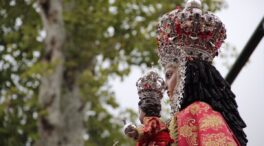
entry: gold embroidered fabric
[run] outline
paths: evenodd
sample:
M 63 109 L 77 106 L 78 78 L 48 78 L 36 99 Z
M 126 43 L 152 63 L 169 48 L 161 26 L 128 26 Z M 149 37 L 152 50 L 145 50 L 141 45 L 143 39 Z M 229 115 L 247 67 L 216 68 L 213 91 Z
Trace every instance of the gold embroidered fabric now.
M 237 146 L 237 144 L 229 137 L 228 137 L 223 133 L 220 133 L 216 134 L 206 134 L 203 136 L 202 143 L 203 146 Z
M 213 129 L 217 129 L 223 127 L 225 124 L 221 118 L 220 116 L 212 114 L 207 114 L 202 118 L 201 119 L 199 123 L 200 123 L 200 130 L 206 130 L 211 128 Z
M 172 138 L 177 141 L 177 146 L 239 146 L 239 144 L 221 114 L 213 110 L 207 103 L 201 102 L 195 102 L 190 105 L 175 115 L 176 118 L 172 118 L 170 126 L 171 134 Z
M 198 126 L 196 124 L 196 120 L 192 118 L 191 118 L 184 120 L 184 121 L 183 125 L 179 127 L 179 136 L 181 137 L 179 137 L 181 140 L 183 136 L 184 138 L 188 144 L 189 145 L 191 146 L 198 145 Z

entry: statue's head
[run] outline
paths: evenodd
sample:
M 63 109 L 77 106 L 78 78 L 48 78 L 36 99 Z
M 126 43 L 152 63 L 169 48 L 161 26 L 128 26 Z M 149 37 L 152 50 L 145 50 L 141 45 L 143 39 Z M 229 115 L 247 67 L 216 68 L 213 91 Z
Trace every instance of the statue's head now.
M 226 37 L 226 31 L 224 25 L 220 20 L 220 19 L 213 14 L 209 12 L 205 12 L 201 10 L 201 2 L 198 0 L 189 0 L 186 4 L 184 9 L 177 8 L 171 12 L 167 13 L 161 17 L 158 25 L 157 32 L 158 47 L 157 50 L 158 55 L 160 64 L 165 68 L 166 79 L 165 81 L 168 88 L 168 94 L 172 103 L 171 105 L 173 110 L 179 110 L 182 101 L 185 83 L 186 73 L 186 66 L 187 62 L 191 61 L 196 60 L 202 61 L 210 63 L 213 61 L 214 57 L 218 55 L 219 50 Z

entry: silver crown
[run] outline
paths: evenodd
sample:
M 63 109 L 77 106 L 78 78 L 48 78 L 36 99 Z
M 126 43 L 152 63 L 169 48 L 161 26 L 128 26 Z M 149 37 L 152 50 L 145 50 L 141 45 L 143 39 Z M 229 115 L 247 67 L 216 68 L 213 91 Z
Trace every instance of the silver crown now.
M 201 2 L 198 0 L 189 0 L 186 4 L 185 8 L 182 10 L 178 8 L 162 16 L 157 30 L 158 49 L 157 50 L 160 58 L 160 62 L 163 66 L 170 62 L 181 61 L 178 57 L 183 54 L 178 50 L 183 50 L 185 55 L 184 57 L 191 60 L 196 58 L 207 61 L 211 62 L 216 55 L 217 57 L 219 49 L 224 41 L 226 37 L 226 30 L 223 23 L 220 20 L 220 19 L 213 14 L 208 12 L 203 12 L 201 9 Z
M 163 93 L 165 89 L 165 83 L 164 81 L 159 75 L 156 71 L 150 70 L 152 71 L 149 71 L 141 77 L 140 77 L 136 83 L 137 88 L 139 97 L 140 99 L 144 98 L 148 98 L 157 97 L 161 99 L 163 97 Z

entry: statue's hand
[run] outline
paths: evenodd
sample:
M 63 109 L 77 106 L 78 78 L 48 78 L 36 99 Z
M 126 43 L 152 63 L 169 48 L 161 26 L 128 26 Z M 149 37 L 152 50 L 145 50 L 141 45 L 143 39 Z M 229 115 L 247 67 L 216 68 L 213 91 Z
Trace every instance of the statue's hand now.
M 130 124 L 126 124 L 128 125 L 125 125 L 124 130 L 124 132 L 127 136 L 136 140 L 137 139 L 139 135 L 135 125 Z

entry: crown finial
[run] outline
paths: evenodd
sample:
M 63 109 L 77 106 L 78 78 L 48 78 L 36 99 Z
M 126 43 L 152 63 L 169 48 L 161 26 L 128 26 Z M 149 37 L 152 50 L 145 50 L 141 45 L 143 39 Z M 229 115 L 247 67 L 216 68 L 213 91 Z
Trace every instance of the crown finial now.
M 186 4 L 186 8 L 196 8 L 200 9 L 201 7 L 201 1 L 199 0 L 188 0 Z

